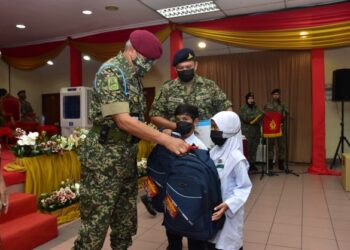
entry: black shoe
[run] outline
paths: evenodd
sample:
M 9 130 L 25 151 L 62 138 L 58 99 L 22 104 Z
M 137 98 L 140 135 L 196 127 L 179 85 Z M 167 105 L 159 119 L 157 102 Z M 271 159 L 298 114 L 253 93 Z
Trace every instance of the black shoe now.
M 143 195 L 142 197 L 141 195 L 141 200 L 144 205 L 146 209 L 149 213 L 150 214 L 154 216 L 156 216 L 157 212 L 153 209 L 151 202 L 148 197 L 147 195 Z

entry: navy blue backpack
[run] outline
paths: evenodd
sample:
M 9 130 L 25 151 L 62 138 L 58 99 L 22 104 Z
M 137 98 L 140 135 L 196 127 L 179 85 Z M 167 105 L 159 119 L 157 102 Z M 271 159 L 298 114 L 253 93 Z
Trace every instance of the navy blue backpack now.
M 214 162 L 210 159 L 208 151 L 197 149 L 192 150 L 184 155 L 178 156 L 172 153 L 162 146 L 158 144 L 152 152 L 148 160 L 147 171 L 150 180 L 153 181 L 157 189 L 157 194 L 152 197 L 152 205 L 158 212 L 164 212 L 164 224 L 167 230 L 175 234 L 186 236 L 198 240 L 210 240 L 224 224 L 225 217 L 213 222 L 211 218 L 214 211 L 214 207 L 222 203 L 220 180 Z

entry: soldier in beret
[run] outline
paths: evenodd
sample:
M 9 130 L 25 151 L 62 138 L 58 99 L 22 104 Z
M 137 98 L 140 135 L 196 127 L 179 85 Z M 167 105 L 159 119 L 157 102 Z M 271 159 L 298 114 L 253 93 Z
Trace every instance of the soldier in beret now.
M 224 92 L 216 85 L 214 81 L 205 78 L 196 74 L 198 63 L 196 60 L 193 50 L 188 48 L 183 48 L 176 53 L 173 59 L 173 65 L 175 68 L 178 76 L 176 79 L 167 81 L 161 86 L 160 92 L 156 97 L 153 103 L 149 114 L 153 123 L 160 128 L 164 128 L 174 130 L 176 129 L 175 116 L 175 109 L 181 104 L 190 104 L 198 108 L 201 121 L 209 120 L 208 132 L 208 138 L 210 135 L 210 118 L 218 112 L 226 110 L 232 110 L 232 104 L 227 98 Z M 168 242 L 169 244 L 168 249 L 182 249 L 182 237 L 167 232 Z M 203 249 L 202 245 L 203 242 L 192 240 L 188 240 L 189 249 Z
M 110 240 L 112 249 L 126 249 L 132 244 L 132 236 L 136 234 L 137 226 L 136 200 L 137 196 L 137 173 L 136 162 L 138 137 L 164 146 L 176 154 L 187 152 L 188 144 L 181 140 L 155 130 L 144 124 L 145 101 L 141 79 L 152 67 L 156 59 L 160 58 L 162 51 L 162 45 L 156 36 L 146 30 L 136 30 L 131 33 L 124 50 L 103 64 L 96 74 L 89 113 L 89 117 L 93 122 L 93 126 L 84 142 L 79 149 L 78 153 L 82 168 L 80 200 L 81 212 L 81 224 L 78 237 L 75 242 L 73 249 L 83 249 L 96 250 L 102 248 L 108 228 L 111 228 Z
M 271 91 L 272 100 L 267 103 L 264 107 L 264 112 L 277 112 L 281 113 L 282 117 L 281 125 L 282 129 L 282 136 L 274 138 L 269 138 L 268 153 L 269 169 L 272 170 L 273 168 L 273 161 L 274 157 L 275 147 L 277 147 L 276 152 L 276 156 L 275 158 L 278 162 L 278 167 L 281 171 L 285 169 L 286 146 L 286 132 L 285 126 L 282 125 L 285 120 L 286 116 L 288 112 L 287 106 L 281 102 L 280 97 L 281 92 L 279 88 L 276 88 Z
M 176 107 L 180 104 L 190 104 L 199 108 L 200 120 L 210 120 L 211 117 L 218 112 L 225 110 L 232 110 L 232 103 L 227 98 L 224 92 L 216 85 L 214 81 L 205 78 L 196 74 L 198 63 L 195 58 L 195 55 L 192 49 L 187 48 L 183 48 L 176 53 L 173 59 L 173 65 L 175 68 L 178 76 L 176 79 L 167 81 L 162 85 L 159 93 L 156 97 L 153 103 L 149 114 L 152 122 L 160 128 L 167 128 L 175 131 L 176 126 L 174 114 Z

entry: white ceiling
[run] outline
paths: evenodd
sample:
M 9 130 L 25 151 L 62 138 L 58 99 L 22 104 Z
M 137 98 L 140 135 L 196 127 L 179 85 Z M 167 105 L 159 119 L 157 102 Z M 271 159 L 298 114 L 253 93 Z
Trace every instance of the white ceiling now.
M 11 47 L 42 42 L 59 40 L 68 36 L 75 37 L 115 30 L 153 25 L 165 23 L 169 21 L 156 12 L 156 9 L 171 7 L 182 5 L 208 1 L 190 0 L 0 0 L 0 47 Z M 288 8 L 311 6 L 330 3 L 340 1 L 324 0 L 214 0 L 219 7 L 220 11 L 171 19 L 170 21 L 176 23 L 181 23 L 215 19 L 236 15 L 249 14 L 287 9 Z M 209 42 L 206 50 L 206 54 L 214 54 L 209 51 L 217 53 L 236 53 L 238 48 L 234 48 Z M 186 35 L 184 41 L 185 46 L 193 46 L 197 45 L 198 39 Z M 119 7 L 119 10 L 115 12 L 106 11 L 104 7 L 108 5 L 115 5 Z M 84 9 L 92 10 L 93 14 L 88 16 L 80 13 Z M 26 29 L 21 30 L 14 27 L 19 23 L 26 25 Z

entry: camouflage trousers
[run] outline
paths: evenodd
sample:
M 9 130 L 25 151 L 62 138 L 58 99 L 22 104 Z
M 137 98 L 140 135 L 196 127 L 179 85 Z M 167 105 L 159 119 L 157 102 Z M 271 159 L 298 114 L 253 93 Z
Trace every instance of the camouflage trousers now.
M 248 148 L 248 159 L 247 159 L 250 163 L 254 164 L 256 161 L 256 154 L 257 150 L 260 140 L 260 135 L 256 136 L 246 136 Z
M 272 138 L 268 138 L 268 159 L 272 160 L 274 157 L 275 151 L 276 153 L 276 161 L 281 160 L 285 160 L 286 154 L 286 141 L 285 136 L 281 136 L 281 137 Z M 277 147 L 276 149 L 274 148 Z
M 81 198 L 80 202 L 81 210 L 81 224 L 78 237 L 75 242 L 73 249 L 97 250 L 102 248 L 109 227 L 111 228 L 110 239 L 112 249 L 117 250 L 125 250 L 132 244 L 132 236 L 136 234 L 137 226 L 137 214 L 136 210 L 137 188 L 136 146 L 129 147 L 115 147 L 106 145 L 94 144 L 97 142 L 93 140 L 80 150 L 79 154 L 82 166 L 81 187 Z

